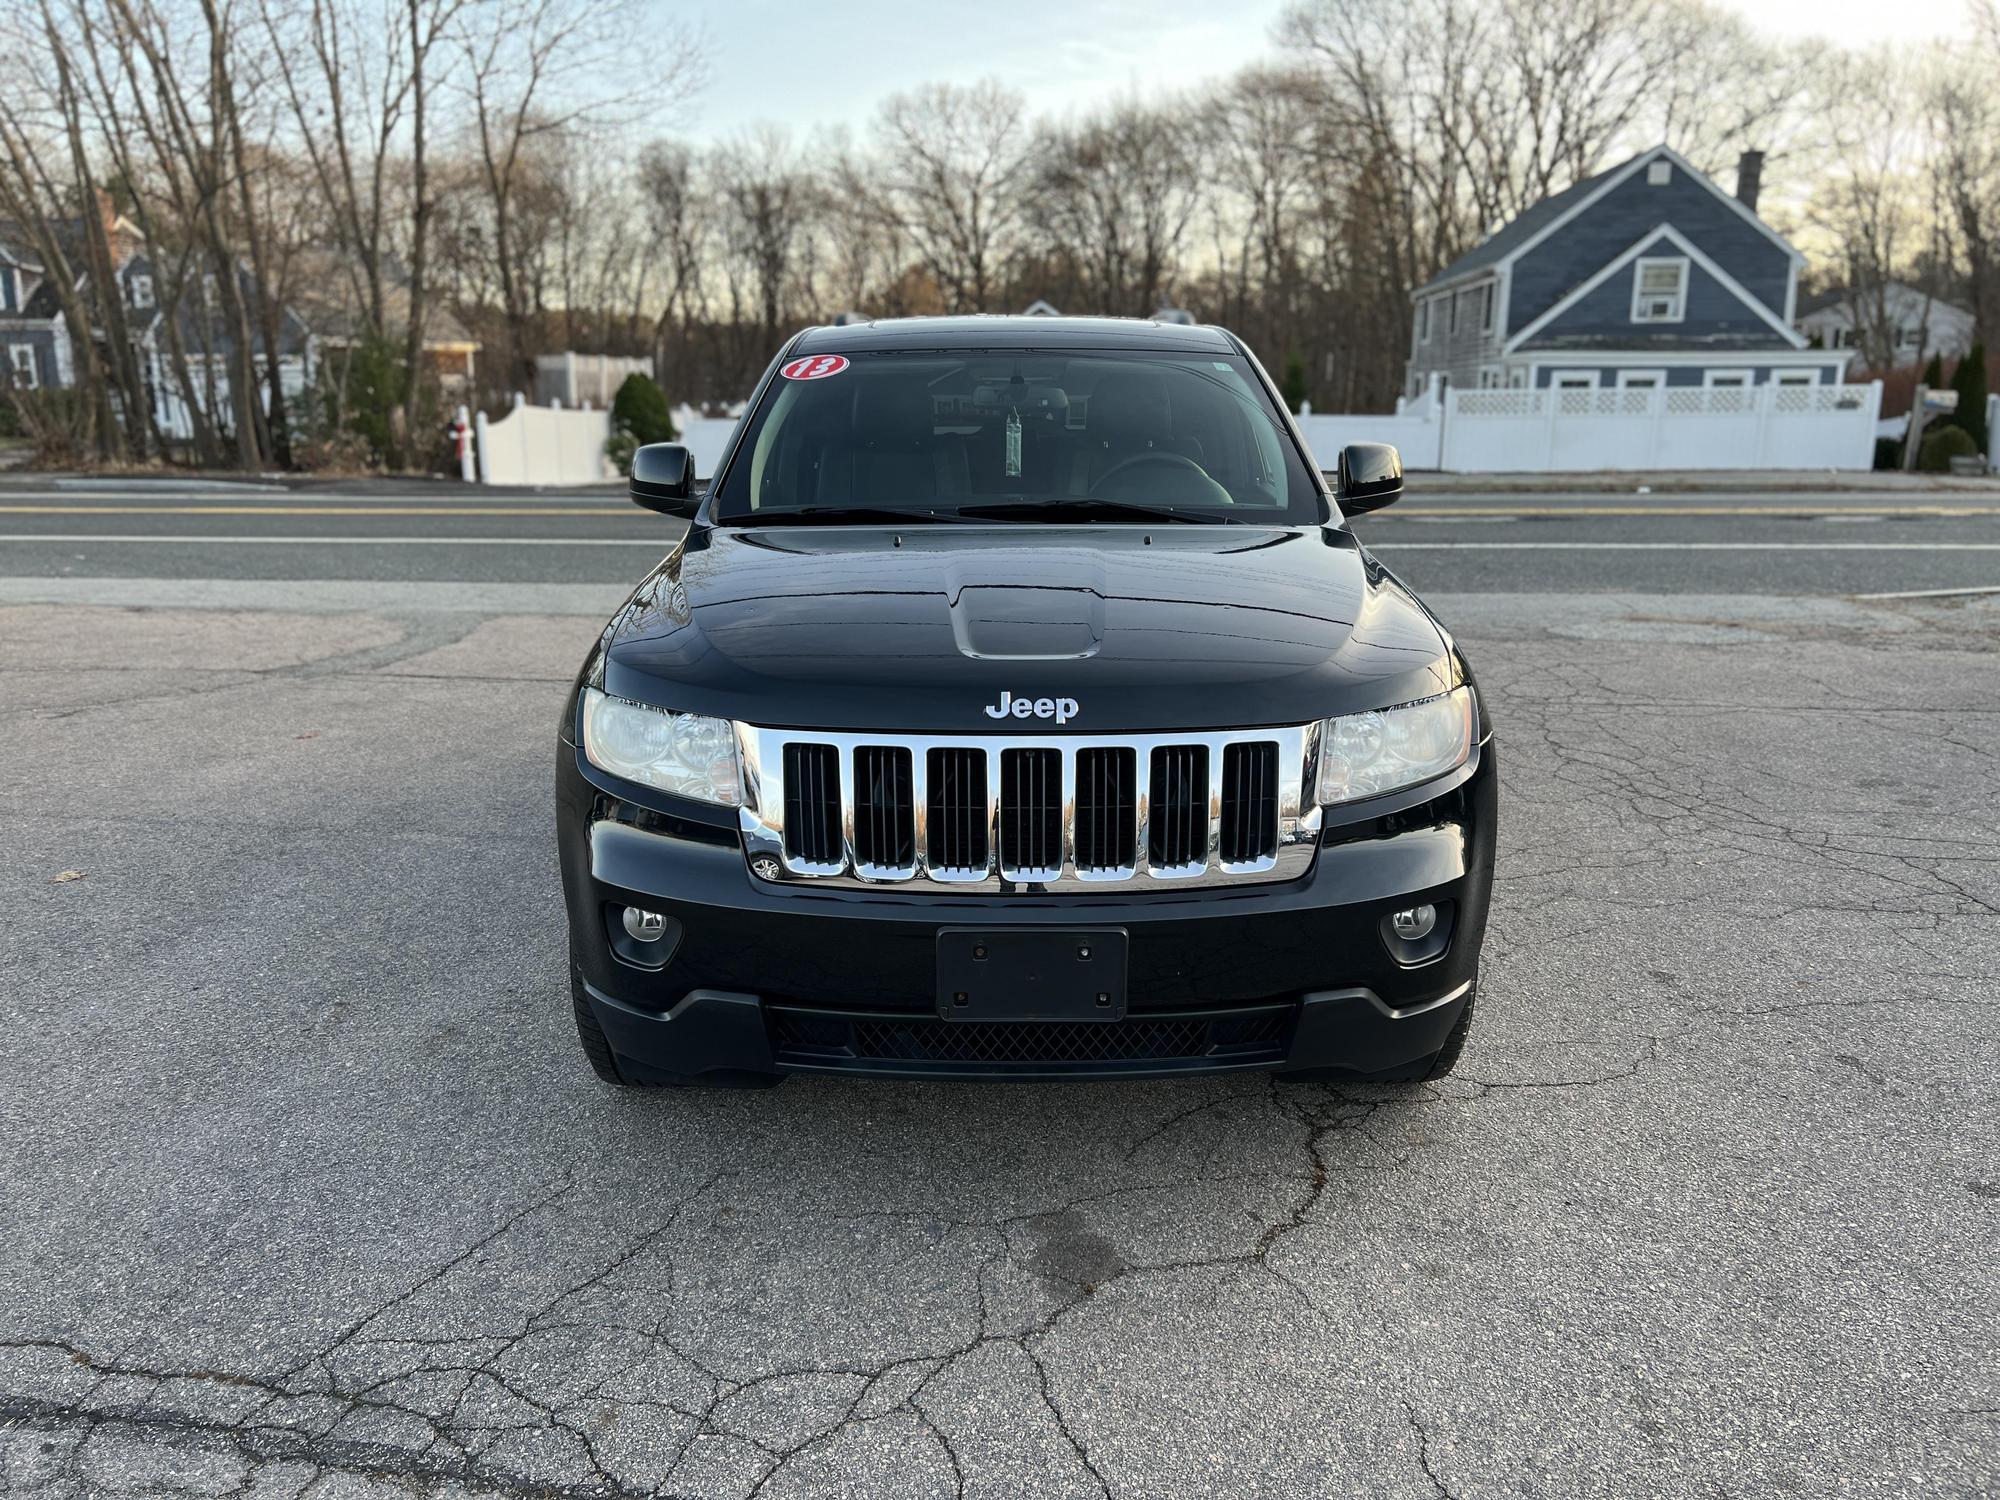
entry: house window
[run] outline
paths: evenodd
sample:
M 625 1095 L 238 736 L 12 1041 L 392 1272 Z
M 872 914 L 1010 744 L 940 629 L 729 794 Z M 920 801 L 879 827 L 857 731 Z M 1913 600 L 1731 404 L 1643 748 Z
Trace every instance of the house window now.
M 1481 332 L 1491 333 L 1493 329 L 1495 298 L 1495 284 L 1489 281 L 1478 290 L 1481 300 Z
M 1617 373 L 1616 384 L 1621 389 L 1648 389 L 1662 387 L 1665 383 L 1664 370 L 1622 370 Z
M 1753 383 L 1749 370 L 1718 370 L 1712 369 L 1705 372 L 1704 385 L 1710 388 L 1735 388 L 1746 387 Z
M 1657 186 L 1666 185 L 1672 181 L 1672 163 L 1661 158 L 1650 163 L 1647 170 L 1647 180 L 1649 185 Z
M 1420 300 L 1418 313 L 1419 331 L 1419 342 L 1426 344 L 1430 343 L 1431 335 L 1432 299 L 1427 298 Z
M 137 309 L 150 309 L 154 304 L 154 294 L 153 279 L 150 275 L 134 275 L 129 279 L 130 295 L 132 306 Z
M 1591 370 L 1557 370 L 1552 377 L 1552 383 L 1556 389 L 1594 389 L 1599 385 L 1598 372 Z
M 1449 333 L 1455 336 L 1458 332 L 1460 319 L 1460 308 L 1463 301 L 1464 293 L 1453 293 L 1450 300 Z
M 1778 386 L 1810 386 L 1818 383 L 1818 372 L 1813 369 L 1794 369 L 1774 370 L 1772 378 Z
M 12 382 L 21 387 L 31 389 L 39 386 L 38 370 L 33 346 L 25 343 L 16 343 L 9 346 Z
M 1689 270 L 1689 261 L 1682 257 L 1668 258 L 1640 258 L 1636 264 L 1631 320 L 1636 323 L 1679 323 L 1684 319 Z
M 1480 367 L 1479 378 L 1479 388 L 1484 389 L 1494 389 L 1503 387 L 1503 375 L 1500 367 L 1488 365 Z

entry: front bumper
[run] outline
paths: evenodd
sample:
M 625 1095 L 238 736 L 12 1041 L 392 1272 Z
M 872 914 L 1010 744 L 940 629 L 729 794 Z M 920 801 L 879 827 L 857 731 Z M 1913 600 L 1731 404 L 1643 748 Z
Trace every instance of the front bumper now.
M 1490 738 L 1463 770 L 1439 783 L 1367 805 L 1360 817 L 1329 825 L 1309 872 L 1285 883 L 1117 894 L 953 895 L 925 885 L 856 890 L 762 883 L 749 872 L 736 834 L 721 822 L 639 806 L 599 780 L 564 742 L 558 760 L 558 838 L 578 994 L 590 1007 L 630 1079 L 812 1072 L 927 1078 L 1138 1077 L 1245 1069 L 1390 1072 L 1437 1052 L 1472 996 L 1493 868 L 1496 761 Z M 1128 1013 L 1117 1022 L 974 1022 L 939 1019 L 936 938 L 941 926 L 1124 928 L 1129 935 Z M 1389 912 L 1424 902 L 1449 907 L 1450 937 L 1442 952 L 1419 963 L 1400 962 L 1382 935 Z M 618 914 L 630 904 L 666 914 L 673 926 L 653 961 L 619 937 Z

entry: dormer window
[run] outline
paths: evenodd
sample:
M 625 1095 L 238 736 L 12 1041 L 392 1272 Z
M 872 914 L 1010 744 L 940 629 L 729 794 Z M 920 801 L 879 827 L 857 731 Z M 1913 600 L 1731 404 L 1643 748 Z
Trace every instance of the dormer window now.
M 1684 320 L 1690 262 L 1684 257 L 1670 258 L 1640 258 L 1636 265 L 1631 321 L 1635 323 L 1678 323 Z

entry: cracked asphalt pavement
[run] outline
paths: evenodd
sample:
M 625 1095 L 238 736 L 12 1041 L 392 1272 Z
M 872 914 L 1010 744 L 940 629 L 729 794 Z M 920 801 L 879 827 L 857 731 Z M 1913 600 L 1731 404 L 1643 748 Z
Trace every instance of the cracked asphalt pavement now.
M 1971 1497 L 2000 1493 L 2000 1025 L 2000 596 L 1868 601 L 1826 589 L 1815 554 L 1759 558 L 1757 591 L 1705 589 L 1665 552 L 1578 555 L 1590 586 L 1494 586 L 1495 554 L 1384 550 L 1453 624 L 1479 670 L 1505 745 L 1500 859 L 1478 1021 L 1457 1076 L 1417 1089 L 1276 1086 L 1260 1075 L 1147 1084 L 958 1087 L 804 1080 L 759 1093 L 613 1092 L 590 1077 L 570 1027 L 549 797 L 561 688 L 642 560 L 634 551 L 482 546 L 455 582 L 446 546 L 360 571 L 354 547 L 206 548 L 194 519 L 164 567 L 142 545 L 77 543 L 88 518 L 50 517 L 63 542 L 0 542 L 0 1493 L 12 1497 L 762 1496 Z M 1686 519 L 1675 536 L 1726 535 L 1735 521 Z M 121 516 L 118 534 L 183 524 Z M 1426 542 L 1496 531 L 1425 526 Z

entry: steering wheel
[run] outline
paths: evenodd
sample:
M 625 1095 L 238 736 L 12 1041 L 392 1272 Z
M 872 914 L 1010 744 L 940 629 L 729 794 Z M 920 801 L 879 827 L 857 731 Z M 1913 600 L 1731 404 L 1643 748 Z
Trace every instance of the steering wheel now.
M 1122 474 L 1146 466 L 1163 466 L 1181 471 L 1191 471 L 1212 486 L 1215 482 L 1198 463 L 1184 455 L 1168 450 L 1153 450 L 1136 454 L 1116 463 L 1097 478 L 1090 486 L 1090 494 L 1097 495 L 1104 486 Z

